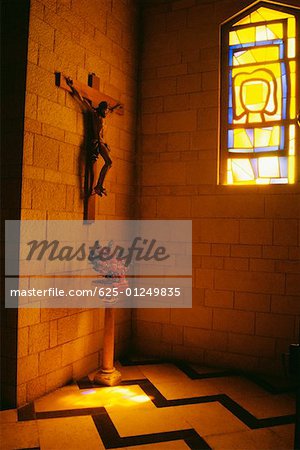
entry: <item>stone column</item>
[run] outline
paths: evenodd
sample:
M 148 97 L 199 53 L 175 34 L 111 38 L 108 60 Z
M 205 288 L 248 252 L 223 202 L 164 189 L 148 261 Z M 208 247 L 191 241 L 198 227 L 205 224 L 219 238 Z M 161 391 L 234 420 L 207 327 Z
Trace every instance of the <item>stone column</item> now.
M 121 379 L 121 373 L 115 369 L 114 364 L 114 346 L 115 324 L 115 308 L 109 308 L 105 308 L 104 332 L 103 351 L 102 366 L 100 370 L 96 374 L 94 380 L 97 383 L 102 384 L 108 386 L 114 386 L 120 383 Z

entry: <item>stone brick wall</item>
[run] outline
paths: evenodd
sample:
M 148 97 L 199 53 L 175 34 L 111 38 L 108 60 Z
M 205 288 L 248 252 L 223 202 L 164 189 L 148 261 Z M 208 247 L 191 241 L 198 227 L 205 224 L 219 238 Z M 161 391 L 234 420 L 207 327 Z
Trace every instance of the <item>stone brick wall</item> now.
M 83 183 L 82 148 L 84 137 L 83 115 L 78 104 L 67 92 L 55 86 L 55 71 L 62 72 L 86 84 L 89 72 L 93 72 L 100 77 L 100 91 L 125 103 L 125 115 L 108 117 L 106 135 L 112 150 L 113 168 L 108 174 L 106 185 L 109 195 L 97 200 L 97 219 L 125 219 L 133 217 L 134 211 L 135 180 L 134 176 L 137 69 L 136 37 L 137 13 L 134 0 L 31 0 L 30 13 L 26 91 L 22 199 L 22 220 L 62 220 L 83 219 L 83 207 L 82 188 Z M 103 310 L 35 310 L 19 310 L 18 351 L 18 404 L 23 404 L 68 381 L 88 373 L 99 366 L 102 344 Z M 129 310 L 118 310 L 116 330 L 117 355 L 126 348 L 131 330 L 131 314 Z
M 217 184 L 218 163 L 219 25 L 251 2 L 235 0 L 201 1 L 197 0 L 145 2 L 143 18 L 144 42 L 142 55 L 141 104 L 142 115 L 141 122 L 140 167 L 141 181 L 140 216 L 149 219 L 193 219 L 193 310 L 136 310 L 134 324 L 136 349 L 144 354 L 181 358 L 206 364 L 228 366 L 264 372 L 281 371 L 281 353 L 287 351 L 289 343 L 297 341 L 299 327 L 300 301 L 299 225 L 300 209 L 299 185 L 248 187 L 221 186 Z

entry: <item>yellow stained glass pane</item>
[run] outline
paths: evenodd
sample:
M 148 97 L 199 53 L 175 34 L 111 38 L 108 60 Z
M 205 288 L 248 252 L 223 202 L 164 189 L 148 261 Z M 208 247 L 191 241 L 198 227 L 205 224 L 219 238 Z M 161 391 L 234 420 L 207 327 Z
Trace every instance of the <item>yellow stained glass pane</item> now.
M 233 180 L 238 182 L 241 181 L 247 181 L 254 180 L 254 173 L 249 159 L 233 159 L 232 162 L 232 168 Z
M 249 114 L 248 118 L 248 122 L 252 124 L 253 123 L 261 122 L 261 114 L 253 113 L 251 114 Z
M 236 45 L 240 44 L 240 42 L 236 32 L 234 31 L 233 31 L 229 33 L 229 45 Z
M 279 160 L 278 157 L 274 156 L 272 157 L 262 157 L 258 159 L 258 168 L 259 178 L 266 178 L 270 177 L 275 178 L 280 176 L 279 164 Z
M 294 61 L 290 61 L 289 64 L 290 68 L 290 72 L 293 73 L 297 72 L 296 71 L 296 62 Z
M 241 29 L 240 29 L 236 32 L 239 39 L 241 43 L 244 43 L 255 42 L 255 27 L 249 27 Z
M 254 147 L 253 146 L 249 137 L 244 129 L 234 129 L 234 147 L 237 148 L 247 148 L 251 149 Z
M 295 125 L 290 125 L 289 128 L 289 155 L 295 155 Z
M 231 159 L 229 158 L 227 161 L 227 184 L 233 184 L 233 180 L 232 171 Z
M 279 126 L 275 126 L 271 128 L 273 129 L 272 130 L 271 135 L 269 143 L 270 146 L 275 146 L 280 144 L 280 128 Z
M 278 23 L 276 24 L 268 24 L 268 28 L 272 31 L 276 38 L 280 38 L 280 40 L 283 36 L 283 29 L 282 24 Z M 290 20 L 289 18 L 288 20 Z
M 270 141 L 272 130 L 263 128 L 255 128 L 254 133 L 254 139 L 255 147 L 266 147 L 270 145 Z
M 246 64 L 255 63 L 256 61 L 251 51 L 245 51 L 241 52 L 235 53 L 237 64 L 233 64 L 236 65 L 241 65 Z
M 254 23 L 272 20 L 279 19 L 289 18 L 293 17 L 293 15 L 269 8 L 265 7 L 261 7 L 257 9 L 257 10 L 246 16 L 242 19 L 234 24 L 234 26 L 249 23 L 249 22 Z
M 250 19 L 251 23 L 260 22 L 264 21 L 264 19 L 262 15 L 260 14 L 258 10 L 253 12 L 250 15 Z
M 296 117 L 296 101 L 295 97 L 291 97 L 290 100 L 290 118 L 293 119 Z
M 288 180 L 290 184 L 293 184 L 295 181 L 295 156 L 289 156 L 288 161 Z
M 288 38 L 288 58 L 295 58 L 296 50 L 296 45 L 295 38 Z
M 290 17 L 289 19 L 288 17 L 288 25 L 287 30 L 288 38 L 296 37 L 296 22 L 294 17 Z
M 256 41 L 264 41 L 268 40 L 267 29 L 268 28 L 264 25 L 260 26 L 257 26 L 256 29 Z
M 264 109 L 266 103 L 266 99 L 268 94 L 268 83 L 263 80 L 245 82 L 243 86 L 243 94 L 245 98 L 244 102 L 247 107 L 250 111 L 260 111 Z
M 292 17 L 290 14 L 280 11 L 269 8 L 264 7 L 260 7 L 257 11 L 263 18 L 263 19 L 268 20 L 280 19 L 285 18 Z
M 247 24 L 250 23 L 250 17 L 249 15 L 247 16 L 243 19 L 242 19 L 234 24 L 234 26 Z
M 252 50 L 252 53 L 254 57 L 257 62 L 263 62 L 267 61 L 278 60 L 279 58 L 279 47 L 274 45 L 266 47 L 258 47 Z
M 296 73 L 295 75 L 296 67 L 296 63 L 295 61 L 291 61 L 289 62 L 290 70 L 290 117 L 291 119 L 295 119 L 296 115 Z

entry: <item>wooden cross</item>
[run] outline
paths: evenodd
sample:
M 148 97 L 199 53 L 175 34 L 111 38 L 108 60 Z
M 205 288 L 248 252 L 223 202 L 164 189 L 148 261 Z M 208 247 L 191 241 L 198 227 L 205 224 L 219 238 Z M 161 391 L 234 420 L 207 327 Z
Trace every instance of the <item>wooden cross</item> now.
M 76 90 L 96 108 L 101 101 L 105 101 L 112 107 L 119 102 L 113 98 L 99 91 L 100 85 L 100 79 L 94 74 L 89 74 L 88 79 L 88 84 L 86 85 L 78 81 L 74 80 L 73 85 Z M 100 197 L 97 195 L 90 195 L 89 188 L 89 174 L 90 162 L 86 160 L 85 172 L 84 207 L 84 220 L 90 222 L 95 220 L 96 214 L 96 197 Z M 71 93 L 72 91 L 66 81 L 66 77 L 60 72 L 55 72 L 55 85 Z M 97 180 L 102 166 L 102 159 L 100 156 L 92 167 L 94 180 Z M 120 115 L 124 114 L 123 104 L 114 111 Z

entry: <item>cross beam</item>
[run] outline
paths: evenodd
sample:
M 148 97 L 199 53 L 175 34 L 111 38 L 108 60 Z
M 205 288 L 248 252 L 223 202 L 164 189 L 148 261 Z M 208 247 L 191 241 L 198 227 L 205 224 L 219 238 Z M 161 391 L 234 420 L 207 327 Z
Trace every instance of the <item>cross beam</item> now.
M 88 77 L 88 83 L 87 85 L 73 79 L 73 86 L 84 98 L 91 102 L 92 106 L 97 107 L 100 102 L 106 101 L 110 107 L 114 107 L 117 104 L 121 104 L 114 110 L 117 115 L 124 115 L 124 106 L 113 98 L 99 91 L 100 79 L 94 74 L 90 74 Z M 89 181 L 91 166 L 91 162 L 86 158 L 85 174 L 84 205 L 84 220 L 88 222 L 94 221 L 96 216 L 96 198 L 99 195 L 90 195 L 89 188 Z M 60 72 L 55 72 L 55 85 L 71 93 L 73 92 L 66 81 L 66 77 Z M 102 159 L 100 157 L 92 166 L 93 176 L 94 180 L 97 180 L 102 166 Z
M 73 82 L 74 87 L 80 92 L 83 97 L 92 102 L 92 106 L 97 106 L 102 101 L 106 101 L 111 107 L 120 102 L 115 99 L 99 91 L 99 78 L 93 74 L 90 74 L 88 78 L 88 83 L 87 85 L 79 81 L 75 80 Z M 55 72 L 55 85 L 71 93 L 72 92 L 66 81 L 66 76 L 60 72 Z M 123 115 L 124 113 L 124 107 L 122 104 L 119 108 L 114 111 L 118 114 Z

